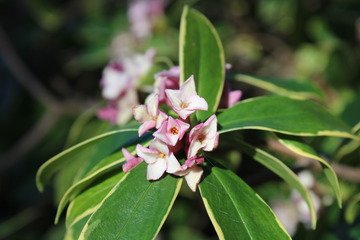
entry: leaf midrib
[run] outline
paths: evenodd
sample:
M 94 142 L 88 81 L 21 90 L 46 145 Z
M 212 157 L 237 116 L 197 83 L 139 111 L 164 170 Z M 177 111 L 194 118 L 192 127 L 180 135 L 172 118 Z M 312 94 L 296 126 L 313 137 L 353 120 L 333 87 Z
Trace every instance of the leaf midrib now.
M 148 187 L 146 189 L 141 195 L 141 196 L 135 204 L 131 212 L 129 217 L 126 219 L 125 223 L 122 227 L 118 232 L 116 235 L 116 239 L 118 239 L 119 236 L 121 232 L 122 232 L 129 222 L 130 219 L 134 216 L 133 213 L 139 206 L 141 204 L 139 204 L 141 200 L 143 200 L 145 194 L 148 193 L 148 192 L 153 185 L 153 183 L 150 183 Z
M 236 205 L 233 203 L 235 202 L 233 198 L 231 193 L 228 188 L 226 188 L 224 184 L 221 181 L 219 177 L 218 177 L 216 172 L 213 172 L 213 175 L 217 178 L 219 182 L 227 192 L 230 199 L 238 214 L 239 215 L 242 222 L 250 238 L 253 239 L 252 235 L 251 235 L 249 230 L 244 220 L 243 221 L 243 217 L 240 212 Z

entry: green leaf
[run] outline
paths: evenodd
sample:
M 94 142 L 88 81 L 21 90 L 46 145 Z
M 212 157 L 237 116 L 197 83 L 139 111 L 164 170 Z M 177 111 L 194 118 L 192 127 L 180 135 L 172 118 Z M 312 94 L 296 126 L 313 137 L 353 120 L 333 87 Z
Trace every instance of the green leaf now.
M 90 109 L 78 118 L 74 123 L 70 130 L 65 146 L 69 147 L 87 139 L 91 138 L 111 130 L 109 124 L 105 122 L 95 119 L 92 121 L 89 120 L 94 116 L 92 116 L 94 109 Z M 55 197 L 57 204 L 61 199 L 61 198 L 69 187 L 74 183 L 74 180 L 78 173 L 84 169 L 83 166 L 88 162 L 92 160 L 94 156 L 93 151 L 89 151 L 76 158 L 66 164 L 66 168 L 63 168 L 56 174 L 54 182 L 55 192 Z M 92 110 L 92 112 L 89 111 Z
M 93 183 L 100 177 L 113 170 L 117 168 L 118 168 L 120 172 L 121 170 L 120 166 L 125 160 L 121 152 L 119 152 L 101 161 L 99 164 L 103 165 L 103 161 L 109 163 L 100 168 L 91 172 L 83 178 L 70 187 L 65 193 L 61 199 L 61 200 L 57 209 L 57 211 L 55 219 L 56 224 L 59 220 L 60 216 L 62 212 L 70 200 L 74 198 L 85 189 Z
M 350 129 L 347 125 L 337 118 L 333 116 L 320 106 L 308 100 L 296 100 L 278 96 L 268 96 L 249 99 L 242 101 L 231 108 L 226 110 L 218 116 L 218 121 L 221 126 L 220 133 L 228 132 L 243 129 L 255 129 L 282 133 L 290 135 L 307 136 L 332 136 L 337 137 L 352 138 L 360 141 L 358 137 L 350 133 Z
M 80 219 L 68 228 L 65 234 L 64 239 L 65 240 L 78 240 L 79 237 L 83 228 L 90 217 L 90 215 L 88 215 L 81 219 Z
M 309 209 L 311 217 L 312 226 L 315 230 L 316 224 L 316 211 L 314 207 L 314 204 L 309 191 L 300 181 L 297 175 L 290 169 L 281 161 L 275 157 L 264 151 L 258 148 L 256 148 L 242 141 L 238 141 L 241 150 L 253 159 L 263 165 L 276 174 L 281 178 L 293 188 L 296 189 L 305 201 Z
M 180 37 L 179 60 L 181 72 L 180 76 L 181 82 L 185 81 L 189 76 L 194 75 L 198 94 L 204 98 L 205 98 L 209 106 L 208 111 L 199 111 L 195 114 L 200 120 L 204 120 L 214 113 L 217 109 L 219 104 L 223 88 L 225 76 L 225 64 L 223 48 L 219 37 L 215 29 L 207 18 L 198 11 L 185 7 L 182 14 L 180 29 Z
M 308 81 L 304 81 L 284 79 L 279 79 L 264 77 L 260 77 L 241 74 L 237 74 L 234 78 L 238 81 L 243 82 L 276 94 L 291 98 L 298 99 L 322 99 L 323 95 L 321 91 L 310 82 Z
M 100 160 L 101 159 L 107 156 L 118 148 L 124 143 L 128 141 L 131 137 L 136 137 L 137 133 L 137 129 L 126 129 L 122 130 L 118 130 L 110 132 L 91 138 L 72 147 L 58 154 L 43 164 L 39 169 L 36 176 L 36 183 L 39 190 L 43 191 L 45 185 L 55 173 L 68 164 L 77 159 L 82 157 L 85 153 L 85 155 L 90 153 L 88 152 L 96 152 L 96 159 Z M 106 150 L 96 151 L 101 146 L 107 146 Z
M 325 167 L 324 172 L 324 173 L 332 188 L 336 196 L 339 207 L 341 207 L 342 203 L 341 202 L 341 195 L 339 183 L 337 176 L 335 172 L 329 163 L 324 159 L 318 156 L 315 150 L 310 146 L 290 136 L 280 135 L 282 136 L 278 136 L 278 138 L 279 142 L 290 150 L 301 156 L 318 161 L 319 162 Z
M 97 206 L 102 200 L 119 181 L 124 177 L 125 173 L 121 171 L 109 177 L 106 174 L 98 183 L 91 187 L 87 189 L 76 197 L 75 199 L 71 201 L 66 214 L 66 224 L 68 227 L 74 224 L 84 218 L 92 214 L 95 210 Z
M 74 198 L 85 189 L 92 184 L 99 178 L 113 170 L 119 169 L 117 171 L 121 171 L 120 167 L 125 160 L 121 151 L 120 151 L 102 160 L 84 175 L 84 177 L 70 187 L 65 193 L 61 199 L 57 211 L 55 219 L 55 223 L 57 223 L 63 210 L 66 206 L 70 200 Z M 135 145 L 128 148 L 128 150 L 133 151 L 132 154 L 134 154 L 135 149 Z M 149 141 L 142 144 L 143 146 L 147 146 L 150 142 Z M 142 142 L 140 140 L 144 138 L 140 138 L 138 142 Z M 145 138 L 146 140 L 146 135 Z
M 350 224 L 352 224 L 358 215 L 360 211 L 360 205 L 359 207 L 360 197 L 360 193 L 354 195 L 350 200 L 348 204 L 346 209 L 345 210 L 345 217 L 346 221 Z
M 157 181 L 150 181 L 146 180 L 146 164 L 142 163 L 125 176 L 109 193 L 102 201 L 90 218 L 82 230 L 79 240 L 88 239 L 86 240 L 97 239 L 154 239 L 164 222 L 173 204 L 181 186 L 182 179 L 168 175 Z
M 205 177 L 199 185 L 199 190 L 212 223 L 214 226 L 219 239 L 291 239 L 268 205 L 243 181 L 231 171 L 217 166 L 205 169 Z M 208 159 L 206 160 L 211 164 L 214 164 Z

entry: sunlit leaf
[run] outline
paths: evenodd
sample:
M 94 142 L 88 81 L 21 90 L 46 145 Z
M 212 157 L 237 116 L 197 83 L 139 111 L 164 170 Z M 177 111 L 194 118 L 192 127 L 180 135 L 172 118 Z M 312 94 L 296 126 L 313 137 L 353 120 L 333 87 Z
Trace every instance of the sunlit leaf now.
M 223 48 L 219 37 L 215 29 L 207 18 L 198 11 L 185 7 L 181 18 L 180 35 L 180 48 L 179 52 L 181 73 L 180 77 L 182 82 L 192 75 L 194 75 L 198 94 L 206 99 L 209 107 L 207 111 L 198 111 L 196 114 L 200 120 L 204 120 L 216 111 L 219 103 L 223 88 L 225 75 L 225 64 Z
M 76 145 L 58 154 L 43 164 L 39 169 L 36 176 L 36 183 L 39 190 L 43 191 L 45 185 L 56 172 L 78 158 L 80 158 L 85 154 L 86 156 L 89 152 L 93 151 L 95 156 L 91 157 L 100 160 L 107 156 L 117 149 L 123 144 L 127 142 L 133 138 L 137 138 L 137 129 L 126 129 L 124 130 L 118 130 L 106 133 L 87 140 Z M 105 148 L 100 151 L 95 151 L 102 147 Z
M 236 80 L 265 90 L 275 94 L 285 96 L 290 98 L 299 99 L 307 99 L 311 98 L 322 99 L 323 95 L 320 90 L 308 81 L 303 81 L 284 79 L 278 79 L 266 77 L 260 77 L 241 74 L 237 74 L 235 77 Z
M 261 240 L 268 239 L 290 239 L 290 237 L 286 232 L 270 208 L 250 187 L 231 171 L 218 166 L 208 166 L 205 173 L 205 177 L 199 186 L 200 192 L 210 219 L 216 230 L 219 239 L 257 239 Z M 207 159 L 210 164 L 212 164 L 211 160 Z
M 253 159 L 260 163 L 273 172 L 281 178 L 288 184 L 293 188 L 296 189 L 305 201 L 309 209 L 311 220 L 312 227 L 315 228 L 316 226 L 316 212 L 313 201 L 311 195 L 309 191 L 301 182 L 296 174 L 281 161 L 275 157 L 264 151 L 258 148 L 256 148 L 244 142 L 240 141 L 238 143 L 241 150 Z
M 307 136 L 329 136 L 359 139 L 358 137 L 353 135 L 349 127 L 339 119 L 333 116 L 320 106 L 308 100 L 295 100 L 280 96 L 268 96 L 244 100 L 233 107 L 222 112 L 218 117 L 218 121 L 221 127 L 220 132 L 221 133 L 243 129 L 253 129 L 277 132 L 290 135 Z
M 165 220 L 172 206 L 181 185 L 182 179 L 168 175 L 158 181 L 150 181 L 146 180 L 146 164 L 142 163 L 128 174 L 117 184 L 113 188 L 109 193 L 102 201 L 90 218 L 84 227 L 79 238 L 80 240 L 87 239 L 109 239 L 154 239 Z
M 324 173 L 332 188 L 334 192 L 337 199 L 338 204 L 341 208 L 341 195 L 339 183 L 337 176 L 335 172 L 329 163 L 324 159 L 318 156 L 315 150 L 310 146 L 290 136 L 280 135 L 279 138 L 279 142 L 286 147 L 297 154 L 304 157 L 315 160 L 319 162 L 325 167 L 324 169 Z

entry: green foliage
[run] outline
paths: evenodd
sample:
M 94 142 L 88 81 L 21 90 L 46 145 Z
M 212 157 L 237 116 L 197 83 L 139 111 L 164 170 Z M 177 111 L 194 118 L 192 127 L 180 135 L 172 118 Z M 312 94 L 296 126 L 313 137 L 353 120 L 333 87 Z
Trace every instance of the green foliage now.
M 222 112 L 218 117 L 218 121 L 222 128 L 219 132 L 226 132 L 244 129 L 254 129 L 277 132 L 291 135 L 306 136 L 327 136 L 342 137 L 358 139 L 356 136 L 352 135 L 349 127 L 339 119 L 333 116 L 320 106 L 308 100 L 303 101 L 291 99 L 285 97 L 275 96 L 268 96 L 249 99 L 243 101 L 233 107 Z
M 316 228 L 316 212 L 313 201 L 310 194 L 308 190 L 301 182 L 295 173 L 285 165 L 285 164 L 275 157 L 264 151 L 243 142 L 238 142 L 240 147 L 245 153 L 258 162 L 263 165 L 283 179 L 287 183 L 293 188 L 297 190 L 303 198 L 308 206 L 311 217 L 312 228 Z
M 334 192 L 337 199 L 338 204 L 341 208 L 341 195 L 339 183 L 338 179 L 334 170 L 330 164 L 324 159 L 318 156 L 315 150 L 310 146 L 300 141 L 293 137 L 289 136 L 288 136 L 283 135 L 279 136 L 279 142 L 292 151 L 299 155 L 319 162 L 325 167 L 324 169 L 324 173 L 332 188 Z
M 180 43 L 179 56 L 180 54 L 181 81 L 185 81 L 189 76 L 194 75 L 196 85 L 198 94 L 204 98 L 208 103 L 209 108 L 208 111 L 197 111 L 197 117 L 201 120 L 205 120 L 216 111 L 220 100 L 224 83 L 225 73 L 225 64 L 223 48 L 217 32 L 206 17 L 197 11 L 192 9 L 185 7 L 181 18 L 180 35 Z
M 49 160 L 44 164 L 40 168 L 37 173 L 36 179 L 36 183 L 39 190 L 43 191 L 45 185 L 55 173 L 65 166 L 79 158 L 83 158 L 85 162 L 89 156 L 96 162 L 100 159 L 107 156 L 114 151 L 127 142 L 132 141 L 133 138 L 137 136 L 137 129 L 131 129 L 127 130 L 117 130 L 110 132 L 91 138 L 72 147 L 60 153 Z M 124 134 L 126 131 L 131 135 Z M 97 151 L 99 149 L 102 151 Z
M 290 239 L 290 238 L 269 207 L 248 185 L 232 172 L 214 164 L 211 160 L 207 159 L 209 165 L 206 169 L 206 175 L 199 187 L 206 209 L 220 239 Z
M 258 77 L 241 74 L 239 74 L 234 77 L 238 81 L 246 83 L 265 90 L 270 92 L 276 94 L 296 99 L 307 99 L 311 98 L 316 99 L 322 99 L 323 95 L 320 90 L 311 83 L 312 82 L 294 80 L 273 78 L 265 77 Z
M 86 223 L 78 240 L 85 239 L 99 239 L 103 238 L 108 239 L 154 239 L 159 231 L 166 218 L 179 191 L 181 185 L 182 179 L 173 177 L 169 175 L 159 181 L 148 181 L 145 177 L 146 164 L 142 164 L 134 169 L 115 185 L 96 208 L 94 212 Z
M 69 137 L 68 145 L 78 143 L 52 158 L 40 167 L 36 178 L 38 189 L 42 191 L 51 178 L 57 174 L 58 194 L 61 198 L 55 221 L 59 221 L 62 212 L 69 203 L 66 218 L 67 231 L 64 239 L 155 239 L 172 207 L 181 187 L 182 179 L 169 174 L 156 181 L 146 181 L 146 164 L 142 163 L 128 173 L 122 172 L 121 167 L 125 160 L 123 155 L 119 150 L 124 147 L 133 152 L 137 143 L 148 144 L 148 136 L 139 139 L 137 125 L 129 125 L 125 130 L 115 126 L 113 131 L 104 133 L 97 136 L 87 135 L 87 129 L 92 129 L 94 125 L 82 126 L 89 116 L 85 114 L 73 128 Z M 240 137 L 244 129 L 287 134 L 279 137 L 279 142 L 287 148 L 300 155 L 319 162 L 325 166 L 324 171 L 341 207 L 341 200 L 339 183 L 336 175 L 330 164 L 320 157 L 312 147 L 290 136 L 305 136 L 309 137 L 326 136 L 349 138 L 357 142 L 360 140 L 347 125 L 310 99 L 322 99 L 322 94 L 311 82 L 289 81 L 237 74 L 235 79 L 282 96 L 269 96 L 247 99 L 218 114 L 219 134 L 238 130 Z M 291 239 L 268 205 L 236 174 L 207 158 L 204 164 L 205 175 L 199 186 L 200 193 L 211 221 L 220 239 Z M 180 57 L 181 83 L 193 74 L 196 82 L 197 92 L 208 102 L 209 110 L 195 113 L 199 121 L 205 121 L 210 115 L 217 113 L 225 80 L 225 61 L 223 48 L 216 30 L 205 16 L 195 10 L 185 7 L 181 18 L 179 52 Z M 230 139 L 236 153 L 242 152 L 282 178 L 290 187 L 296 189 L 305 201 L 310 211 L 312 228 L 316 226 L 316 211 L 309 191 L 300 181 L 294 172 L 278 158 L 244 141 Z M 227 151 L 226 145 L 220 142 L 219 147 L 221 151 Z M 94 124 L 96 129 L 103 133 L 103 126 Z M 227 134 L 222 134 L 222 138 L 227 138 Z M 267 8 L 274 9 L 270 4 Z

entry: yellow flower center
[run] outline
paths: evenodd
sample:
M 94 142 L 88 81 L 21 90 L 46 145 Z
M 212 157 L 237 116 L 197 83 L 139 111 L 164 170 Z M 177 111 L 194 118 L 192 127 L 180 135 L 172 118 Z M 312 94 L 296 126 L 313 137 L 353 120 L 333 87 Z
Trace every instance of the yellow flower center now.
M 172 127 L 170 130 L 170 132 L 174 135 L 180 134 L 179 133 L 179 129 L 175 127 Z
M 159 157 L 161 158 L 165 158 L 166 155 L 163 153 L 159 153 Z
M 184 109 L 188 107 L 190 105 L 188 103 L 182 102 L 180 106 L 183 110 Z

